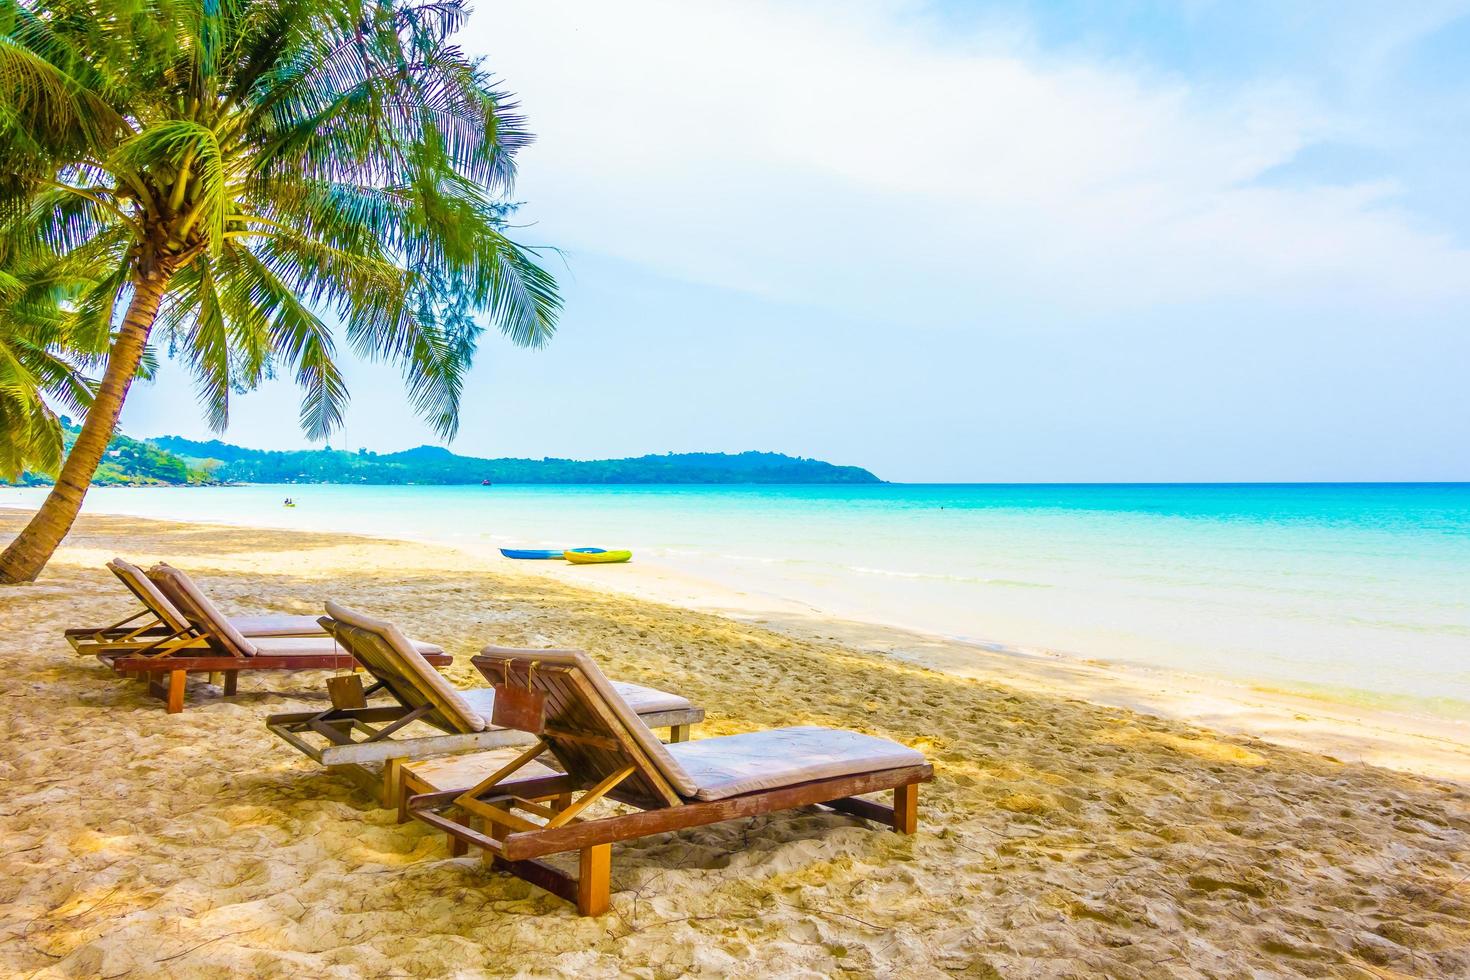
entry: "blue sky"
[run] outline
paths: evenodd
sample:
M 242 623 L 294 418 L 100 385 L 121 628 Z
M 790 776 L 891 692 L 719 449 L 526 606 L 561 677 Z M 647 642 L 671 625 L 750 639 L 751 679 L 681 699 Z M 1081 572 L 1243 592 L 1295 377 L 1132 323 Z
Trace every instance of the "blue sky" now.
M 893 480 L 1319 480 L 1470 479 L 1470 413 L 1465 396 L 1470 329 L 1470 3 L 1148 2 L 707 2 L 481 2 L 463 36 L 519 96 L 539 141 L 521 157 L 522 241 L 562 247 L 566 318 L 549 349 L 525 353 L 488 334 L 468 390 L 457 451 L 479 455 L 602 457 L 667 451 L 769 449 L 863 465 Z M 406 407 L 391 369 L 356 363 L 348 370 L 355 401 L 335 446 L 391 450 L 434 440 Z M 169 364 L 157 384 L 135 387 L 122 421 L 130 433 L 207 436 L 180 367 Z M 295 390 L 275 382 L 235 401 L 227 440 L 269 448 L 301 447 Z

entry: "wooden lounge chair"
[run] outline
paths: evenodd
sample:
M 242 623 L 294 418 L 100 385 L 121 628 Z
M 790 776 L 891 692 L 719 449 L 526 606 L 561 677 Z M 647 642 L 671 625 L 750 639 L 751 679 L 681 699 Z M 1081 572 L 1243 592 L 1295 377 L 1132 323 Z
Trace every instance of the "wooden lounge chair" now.
M 581 915 L 599 915 L 609 907 L 612 843 L 817 803 L 913 834 L 917 825 L 917 784 L 932 780 L 933 769 L 919 752 L 888 740 L 846 731 L 809 727 L 785 728 L 664 745 L 655 739 L 590 659 L 580 652 L 511 650 L 488 647 L 472 661 L 488 679 L 507 676 L 544 699 L 544 719 L 533 745 L 473 788 L 412 796 L 407 803 L 410 815 L 451 835 L 452 854 L 474 845 L 488 852 L 495 866 L 575 903 Z M 580 875 L 574 878 L 537 858 L 578 850 Z M 548 750 L 563 772 L 510 778 Z M 589 816 L 587 808 L 602 799 L 628 805 L 633 811 Z M 860 797 L 887 789 L 895 793 L 892 807 Z
M 148 578 L 184 618 L 188 630 L 136 649 L 100 650 L 96 656 L 118 673 L 148 679 L 151 693 L 165 699 L 170 713 L 182 711 L 187 673 L 216 674 L 226 696 L 235 694 L 239 672 L 256 670 L 355 669 L 355 659 L 324 632 L 314 636 L 269 636 L 250 638 L 240 633 L 187 576 L 164 563 L 149 569 Z M 438 645 L 410 641 L 426 662 L 440 667 L 453 662 Z M 166 688 L 159 680 L 167 675 Z
M 383 693 L 397 703 L 271 715 L 266 719 L 269 730 L 322 765 L 346 768 L 349 775 L 370 786 L 377 780 L 369 766 L 382 763 L 380 794 L 384 807 L 400 806 L 401 764 L 414 759 L 531 743 L 535 739 L 523 732 L 491 724 L 495 694 L 493 687 L 458 690 L 436 672 L 392 624 L 328 602 L 321 624 L 376 681 L 363 695 Z M 681 696 L 630 683 L 610 682 L 647 728 L 669 727 L 671 741 L 687 741 L 691 727 L 703 720 L 705 712 Z M 406 728 L 416 721 L 437 732 L 417 735 Z
M 188 621 L 140 568 L 118 557 L 105 565 L 144 607 L 135 614 L 109 626 L 98 628 L 74 628 L 63 631 L 66 639 L 78 653 L 93 655 L 107 650 L 117 652 L 154 647 L 161 640 L 174 639 L 189 633 Z M 229 623 L 245 637 L 325 635 L 314 616 L 264 615 L 229 617 Z

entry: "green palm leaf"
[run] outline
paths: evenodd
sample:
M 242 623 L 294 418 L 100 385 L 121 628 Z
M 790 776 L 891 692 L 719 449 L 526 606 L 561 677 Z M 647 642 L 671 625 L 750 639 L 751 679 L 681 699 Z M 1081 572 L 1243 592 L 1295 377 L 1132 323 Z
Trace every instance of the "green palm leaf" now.
M 341 423 L 349 395 L 334 357 L 340 345 L 399 366 L 411 406 L 439 433 L 454 434 L 464 380 L 484 328 L 496 327 L 517 345 L 540 346 L 553 333 L 561 300 L 539 252 L 505 237 L 516 152 L 531 141 L 523 119 L 483 66 L 451 43 L 468 13 L 462 1 L 316 0 L 0 0 L 0 249 L 49 261 L 67 287 L 39 293 L 9 270 L 0 275 L 0 302 L 15 306 L 24 292 L 31 333 L 7 325 L 0 389 L 6 392 L 6 427 L 48 464 L 55 462 L 45 400 L 76 410 L 96 387 L 86 369 L 148 372 L 152 348 L 130 342 L 130 364 L 106 353 L 134 327 L 122 314 L 142 301 L 157 302 L 157 328 L 168 349 L 190 366 L 207 420 L 218 429 L 228 424 L 230 396 L 284 370 L 303 387 L 302 425 L 313 438 L 324 438 Z M 35 333 L 48 302 L 51 326 Z
M 468 13 L 462 0 L 0 0 L 0 313 L 0 432 L 0 472 L 56 465 L 60 446 L 53 405 L 92 406 L 57 485 L 84 486 L 101 458 L 131 378 L 151 372 L 153 331 L 190 367 L 205 415 L 216 429 L 228 424 L 230 397 L 284 371 L 303 388 L 301 426 L 322 440 L 341 424 L 349 394 L 334 356 L 341 345 L 399 366 L 411 406 L 442 435 L 455 433 L 464 381 L 484 329 L 494 327 L 516 344 L 539 347 L 554 331 L 561 300 L 539 252 L 506 237 L 516 154 L 531 138 L 511 98 L 451 40 Z M 75 516 L 81 496 L 57 489 L 22 536 L 0 558 L 0 581 L 33 576 Z

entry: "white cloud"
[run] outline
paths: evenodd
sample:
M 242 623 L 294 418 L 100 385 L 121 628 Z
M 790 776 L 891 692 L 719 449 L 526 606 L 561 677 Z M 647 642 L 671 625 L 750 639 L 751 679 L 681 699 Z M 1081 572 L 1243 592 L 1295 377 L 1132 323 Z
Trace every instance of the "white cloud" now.
M 1294 302 L 1328 295 L 1388 306 L 1463 298 L 1470 279 L 1470 254 L 1417 225 L 1392 205 L 1393 184 L 1293 189 L 1250 186 L 1255 176 L 1348 125 L 1283 83 L 1207 93 L 1129 65 L 1055 61 L 990 36 L 940 36 L 921 6 L 894 3 L 630 2 L 548 3 L 500 0 L 477 13 L 464 38 L 522 97 L 540 142 L 524 155 L 521 191 L 541 225 L 526 237 L 629 259 L 681 277 L 879 317 L 955 318 L 978 307 L 1045 306 L 1065 313 L 1125 310 L 1156 303 L 1258 297 Z

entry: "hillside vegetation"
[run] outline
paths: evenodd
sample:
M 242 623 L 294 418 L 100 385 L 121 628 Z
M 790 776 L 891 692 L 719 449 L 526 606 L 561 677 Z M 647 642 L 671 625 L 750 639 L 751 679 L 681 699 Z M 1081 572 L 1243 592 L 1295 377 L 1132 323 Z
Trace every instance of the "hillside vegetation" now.
M 426 446 L 390 454 L 333 450 L 269 451 L 244 448 L 217 440 L 197 441 L 171 436 L 141 441 L 119 433 L 114 436 L 92 484 L 101 486 L 204 485 L 224 483 L 314 483 L 386 485 L 422 484 L 437 485 L 495 483 L 520 484 L 868 484 L 882 482 L 868 470 L 769 452 L 669 454 L 607 460 L 480 458 L 457 455 L 442 447 Z M 49 485 L 51 476 L 26 472 L 19 485 Z M 64 445 L 69 450 L 80 428 L 65 420 Z
M 207 465 L 191 461 L 147 441 L 137 440 L 118 432 L 109 441 L 106 453 L 92 480 L 93 486 L 204 485 L 219 482 Z M 80 430 L 80 426 L 63 417 L 63 443 L 65 451 L 69 452 Z M 49 475 L 26 472 L 17 484 L 26 486 L 51 484 L 52 479 Z
M 456 455 L 443 447 L 424 446 L 392 454 L 335 450 L 269 451 L 248 449 L 217 441 L 202 442 L 169 436 L 151 442 L 226 481 L 260 483 L 456 484 L 501 483 L 554 484 L 606 484 L 877 483 L 882 481 L 865 469 L 765 452 L 665 454 L 624 459 L 585 461 L 562 459 L 488 459 Z

